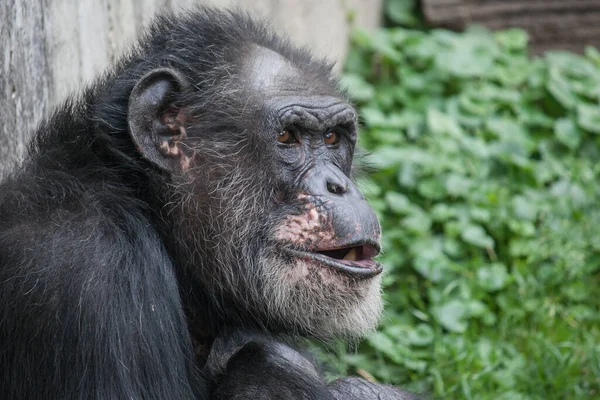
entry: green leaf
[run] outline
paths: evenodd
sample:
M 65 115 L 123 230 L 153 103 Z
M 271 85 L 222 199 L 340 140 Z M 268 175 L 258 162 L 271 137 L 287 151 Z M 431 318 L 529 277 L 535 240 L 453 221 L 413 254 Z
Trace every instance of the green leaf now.
M 426 346 L 432 343 L 434 339 L 434 332 L 430 325 L 424 324 L 418 324 L 415 328 L 409 331 L 408 338 L 409 343 L 418 346 Z
M 456 300 L 450 300 L 450 301 L 434 309 L 434 315 L 438 322 L 446 329 L 452 332 L 461 333 L 465 332 L 468 326 L 467 320 L 468 316 L 467 308 L 463 302 Z
M 500 263 L 495 263 L 490 265 L 481 267 L 477 271 L 477 276 L 479 285 L 484 289 L 490 292 L 496 291 L 502 289 L 506 285 L 508 278 L 508 273 L 507 269 L 505 265 Z
M 427 125 L 429 130 L 432 134 L 443 135 L 448 135 L 454 137 L 458 137 L 464 134 L 463 133 L 460 127 L 454 119 L 443 113 L 437 110 L 433 109 L 428 109 L 427 114 Z
M 495 32 L 494 37 L 499 44 L 510 51 L 522 51 L 526 49 L 528 41 L 528 36 L 527 32 L 521 29 L 507 29 L 507 30 Z
M 400 215 L 404 215 L 410 212 L 413 206 L 411 204 L 409 200 L 405 195 L 395 192 L 389 192 L 385 193 L 385 199 L 388 206 L 395 213 Z
M 582 103 L 577 106 L 577 122 L 580 127 L 588 131 L 596 134 L 600 134 L 600 105 L 591 105 Z
M 590 46 L 586 46 L 585 50 L 585 54 L 586 58 L 593 62 L 596 66 L 600 66 L 600 51 L 594 47 Z
M 466 34 L 462 36 L 436 30 L 435 34 L 440 41 L 446 45 L 437 53 L 436 62 L 436 67 L 458 78 L 482 78 L 491 75 L 494 64 L 494 60 L 498 52 L 498 47 L 496 43 L 489 34 L 489 32 L 482 29 L 473 28 Z
M 461 237 L 465 242 L 478 247 L 485 248 L 492 248 L 494 245 L 494 241 L 491 237 L 487 235 L 485 231 L 481 226 L 475 225 L 469 225 L 461 232 Z
M 457 216 L 459 212 L 455 208 L 451 207 L 444 203 L 439 203 L 430 209 L 430 213 L 433 220 L 437 222 L 441 222 L 446 221 Z
M 415 270 L 419 272 L 424 277 L 433 282 L 439 282 L 445 279 L 449 276 L 450 270 L 449 266 L 450 264 L 448 258 L 442 253 L 433 248 L 427 248 L 418 252 L 415 257 L 413 262 Z
M 470 189 L 472 184 L 471 180 L 463 176 L 456 174 L 450 174 L 446 179 L 444 184 L 445 188 L 449 195 L 455 197 L 468 195 Z
M 549 79 L 546 86 L 548 90 L 559 103 L 566 109 L 573 109 L 579 101 L 576 95 L 573 91 L 570 83 L 561 74 L 557 68 L 551 68 Z
M 402 220 L 402 226 L 406 229 L 413 233 L 418 234 L 425 234 L 429 232 L 432 223 L 430 218 L 425 213 L 421 212 L 416 212 L 407 217 Z
M 508 220 L 508 226 L 511 231 L 520 236 L 527 237 L 531 237 L 535 235 L 536 231 L 535 225 L 532 222 L 524 220 Z
M 402 166 L 398 172 L 397 176 L 397 180 L 400 185 L 407 188 L 414 188 L 417 183 L 417 178 L 414 163 L 410 162 L 405 162 Z
M 529 200 L 523 196 L 517 195 L 512 199 L 512 205 L 513 211 L 516 217 L 530 221 L 535 220 L 537 216 L 537 210 L 534 204 Z
M 477 222 L 485 223 L 489 222 L 491 218 L 491 214 L 490 210 L 484 208 L 476 207 L 470 207 L 469 210 L 469 214 L 472 219 Z
M 380 168 L 396 167 L 400 165 L 413 164 L 411 163 L 420 164 L 430 164 L 434 159 L 430 153 L 416 147 L 395 148 L 387 147 L 382 147 L 367 157 L 368 163 Z
M 444 186 L 442 182 L 435 178 L 421 180 L 418 184 L 417 187 L 418 192 L 424 197 L 429 199 L 436 200 L 444 198 L 446 192 Z
M 402 59 L 401 53 L 397 51 L 389 35 L 384 31 L 378 30 L 380 31 L 376 31 L 372 38 L 371 45 L 374 51 L 385 57 L 386 59 L 396 63 L 400 62 Z
M 365 107 L 361 110 L 360 114 L 366 124 L 372 127 L 376 127 L 385 126 L 387 119 L 385 115 L 380 109 L 376 108 Z
M 499 142 L 506 146 L 510 146 L 523 154 L 526 154 L 532 151 L 535 147 L 535 142 L 530 137 L 524 126 L 520 124 L 515 120 L 507 118 L 492 118 L 488 120 L 486 125 L 488 129 L 498 137 Z
M 554 132 L 558 140 L 563 144 L 571 149 L 575 149 L 579 147 L 582 139 L 581 133 L 574 122 L 569 118 L 563 118 L 556 120 L 554 126 Z
M 402 363 L 403 359 L 403 355 L 398 352 L 396 344 L 386 335 L 380 332 L 376 332 L 368 337 L 368 341 L 373 347 L 381 352 L 387 356 L 392 360 L 397 363 Z
M 352 30 L 351 39 L 353 43 L 359 47 L 364 48 L 369 48 L 373 40 L 373 34 L 364 28 L 358 27 Z
M 598 76 L 598 71 L 588 60 L 581 56 L 576 54 L 564 51 L 549 51 L 544 55 L 551 68 L 555 68 L 561 71 L 565 77 L 567 77 L 572 81 L 576 81 L 589 78 L 593 78 Z
M 418 21 L 415 16 L 416 0 L 389 0 L 385 2 L 385 13 L 388 18 L 393 22 L 400 25 L 408 26 L 412 26 L 416 25 Z
M 341 87 L 347 90 L 349 94 L 354 100 L 359 101 L 365 102 L 373 98 L 375 91 L 372 85 L 366 82 L 360 75 L 352 74 L 346 74 L 341 78 L 340 83 Z

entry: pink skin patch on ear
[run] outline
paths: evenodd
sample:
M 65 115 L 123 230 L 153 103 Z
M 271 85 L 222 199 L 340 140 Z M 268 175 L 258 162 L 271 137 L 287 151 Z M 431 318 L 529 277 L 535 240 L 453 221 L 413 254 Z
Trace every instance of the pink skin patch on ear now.
M 185 171 L 189 170 L 195 153 L 190 156 L 185 154 L 180 147 L 183 139 L 187 137 L 185 127 L 181 126 L 177 126 L 180 134 L 172 137 L 168 140 L 162 141 L 159 145 L 159 150 L 162 155 L 166 157 L 175 158 L 179 159 L 181 168 Z

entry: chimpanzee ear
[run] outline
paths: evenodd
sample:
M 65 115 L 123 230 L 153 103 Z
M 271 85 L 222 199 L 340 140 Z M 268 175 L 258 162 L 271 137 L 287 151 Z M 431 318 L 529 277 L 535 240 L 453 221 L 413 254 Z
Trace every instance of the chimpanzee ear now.
M 128 109 L 128 120 L 129 130 L 136 147 L 144 157 L 162 169 L 171 172 L 188 168 L 190 159 L 182 149 L 181 142 L 186 138 L 186 132 L 184 124 L 186 120 L 185 110 L 181 108 L 179 101 L 183 93 L 188 89 L 188 85 L 184 77 L 176 71 L 168 68 L 159 68 L 151 71 L 138 81 L 130 95 Z

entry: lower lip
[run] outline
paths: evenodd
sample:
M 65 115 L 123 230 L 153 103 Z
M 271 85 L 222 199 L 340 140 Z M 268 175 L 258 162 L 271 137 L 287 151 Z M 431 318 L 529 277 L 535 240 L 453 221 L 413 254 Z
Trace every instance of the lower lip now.
M 287 249 L 286 251 L 297 258 L 321 264 L 357 278 L 371 278 L 380 274 L 383 270 L 383 266 L 378 262 L 372 259 L 368 259 L 357 261 L 339 260 L 320 254 Z

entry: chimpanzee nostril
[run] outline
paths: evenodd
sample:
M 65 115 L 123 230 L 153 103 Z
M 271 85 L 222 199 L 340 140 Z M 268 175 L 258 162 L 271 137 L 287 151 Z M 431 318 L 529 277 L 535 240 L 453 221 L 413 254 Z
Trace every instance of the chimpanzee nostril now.
M 348 190 L 348 185 L 344 185 L 336 182 L 328 181 L 327 182 L 327 189 L 330 193 L 334 194 L 341 195 L 345 194 Z

